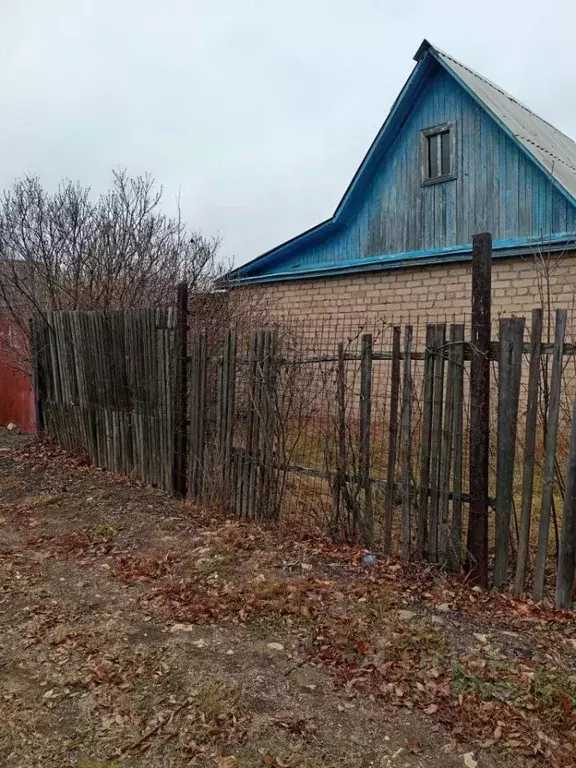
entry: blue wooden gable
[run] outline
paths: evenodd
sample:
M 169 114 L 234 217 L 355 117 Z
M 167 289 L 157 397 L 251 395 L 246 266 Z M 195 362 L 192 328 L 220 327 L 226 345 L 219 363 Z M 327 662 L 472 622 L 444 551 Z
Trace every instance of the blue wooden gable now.
M 562 248 L 576 234 L 576 202 L 572 181 L 576 186 L 576 144 L 489 82 L 425 42 L 417 55 L 419 61 L 332 218 L 230 273 L 230 279 L 242 282 L 261 282 L 392 268 L 402 265 L 466 259 L 470 256 L 472 234 L 484 231 L 492 232 L 496 257 L 528 252 L 544 241 L 546 248 Z M 422 183 L 422 130 L 448 123 L 452 126 L 454 138 L 454 178 L 434 183 Z

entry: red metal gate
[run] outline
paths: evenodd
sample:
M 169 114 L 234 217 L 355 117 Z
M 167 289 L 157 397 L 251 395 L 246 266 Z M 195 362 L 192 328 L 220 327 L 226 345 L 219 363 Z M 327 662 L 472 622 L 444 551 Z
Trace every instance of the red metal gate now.
M 8 318 L 0 316 L 0 425 L 15 424 L 21 431 L 30 433 L 35 431 L 35 416 L 34 401 L 30 373 L 30 357 L 27 336 Z

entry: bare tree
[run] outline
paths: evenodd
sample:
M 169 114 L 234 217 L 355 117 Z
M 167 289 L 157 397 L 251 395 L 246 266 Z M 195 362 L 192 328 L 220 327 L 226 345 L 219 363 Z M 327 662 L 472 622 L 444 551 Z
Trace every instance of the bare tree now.
M 163 191 L 150 175 L 131 177 L 124 171 L 114 171 L 112 189 L 94 200 L 89 189 L 69 181 L 62 183 L 55 192 L 45 191 L 37 177 L 23 177 L 0 197 L 0 307 L 21 325 L 33 314 L 40 314 L 47 309 L 115 309 L 145 306 L 151 307 L 172 302 L 175 282 L 188 281 L 192 292 L 206 292 L 227 268 L 218 257 L 219 241 L 188 229 L 179 214 L 174 218 L 161 211 Z

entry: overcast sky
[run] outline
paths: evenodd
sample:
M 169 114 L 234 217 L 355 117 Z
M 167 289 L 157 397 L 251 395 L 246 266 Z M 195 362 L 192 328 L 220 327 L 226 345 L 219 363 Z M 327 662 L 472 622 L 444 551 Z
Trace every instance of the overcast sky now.
M 575 0 L 441 0 L 288 0 L 0 0 L 0 122 L 0 183 L 4 188 L 23 173 L 38 173 L 48 187 L 64 177 L 79 181 L 99 192 L 107 187 L 112 167 L 125 167 L 132 173 L 150 171 L 165 187 L 167 209 L 173 210 L 180 190 L 183 214 L 192 227 L 223 238 L 223 253 L 239 264 L 330 216 L 414 64 L 412 57 L 424 37 L 504 87 L 570 136 L 576 139 L 576 68 L 574 62 L 576 7 Z

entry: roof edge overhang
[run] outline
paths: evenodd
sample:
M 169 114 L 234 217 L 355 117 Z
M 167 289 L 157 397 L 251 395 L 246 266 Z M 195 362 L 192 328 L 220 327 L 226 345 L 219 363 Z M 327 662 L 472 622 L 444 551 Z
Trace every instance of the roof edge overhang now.
M 336 262 L 316 265 L 308 270 L 290 271 L 258 276 L 238 277 L 220 281 L 220 285 L 229 288 L 251 285 L 359 274 L 363 273 L 387 271 L 404 268 L 412 268 L 428 266 L 441 266 L 445 264 L 472 261 L 472 243 L 468 245 L 424 251 L 418 251 L 387 255 L 368 257 L 347 262 Z M 556 234 L 550 236 L 496 241 L 493 244 L 493 259 L 529 256 L 536 254 L 556 253 L 572 249 L 576 250 L 576 232 Z

